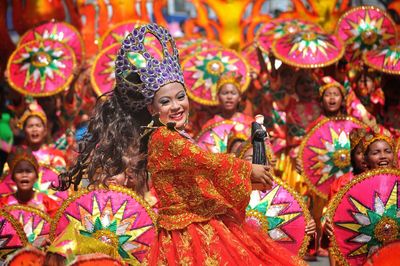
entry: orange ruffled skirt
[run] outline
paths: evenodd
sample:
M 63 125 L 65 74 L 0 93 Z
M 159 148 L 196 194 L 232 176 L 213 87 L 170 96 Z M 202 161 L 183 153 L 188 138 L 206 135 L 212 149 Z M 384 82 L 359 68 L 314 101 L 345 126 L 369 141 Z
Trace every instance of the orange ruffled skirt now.
M 211 219 L 210 221 L 199 223 L 194 223 L 183 229 L 169 231 L 161 229 L 151 247 L 144 265 L 151 265 L 245 265 L 249 266 L 260 265 L 307 265 L 303 260 L 292 254 L 287 250 L 271 240 L 268 235 L 263 232 L 256 229 L 245 223 L 239 224 L 229 220 Z

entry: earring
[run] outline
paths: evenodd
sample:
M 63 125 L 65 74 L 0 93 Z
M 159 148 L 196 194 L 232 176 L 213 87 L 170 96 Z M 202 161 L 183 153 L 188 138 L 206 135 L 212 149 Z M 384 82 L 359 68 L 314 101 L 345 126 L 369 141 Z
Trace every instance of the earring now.
M 185 120 L 184 124 L 185 128 L 189 123 L 189 116 L 187 116 Z

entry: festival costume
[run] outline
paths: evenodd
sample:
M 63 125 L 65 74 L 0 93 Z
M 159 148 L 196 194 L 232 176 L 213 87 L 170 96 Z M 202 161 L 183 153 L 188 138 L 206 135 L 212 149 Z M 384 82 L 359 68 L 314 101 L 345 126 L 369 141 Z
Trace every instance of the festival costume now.
M 307 101 L 298 100 L 293 98 L 288 106 L 286 113 L 287 115 L 287 137 L 288 153 L 285 159 L 285 165 L 282 177 L 288 184 L 301 194 L 305 192 L 306 186 L 304 179 L 301 175 L 299 175 L 296 169 L 296 163 L 295 159 L 298 154 L 298 148 L 302 139 L 306 132 L 305 130 L 321 115 L 321 109 L 320 104 L 315 100 Z
M 251 171 L 251 163 L 234 158 L 232 155 L 214 154 L 203 151 L 190 141 L 177 132 L 161 127 L 154 132 L 149 141 L 149 148 L 148 167 L 160 204 L 158 219 L 159 233 L 149 252 L 148 259 L 148 265 L 164 264 L 173 265 L 186 262 L 190 265 L 215 263 L 233 265 L 241 264 L 254 265 L 284 265 L 301 264 L 300 260 L 272 242 L 265 233 L 258 231 L 244 223 L 244 216 L 251 191 L 250 175 Z
M 217 114 L 203 125 L 201 131 L 196 138 L 196 140 L 201 148 L 205 148 L 210 151 L 215 152 L 229 152 L 229 136 L 233 131 L 240 132 L 246 136 L 245 139 L 249 138 L 251 125 L 254 119 L 251 117 L 237 111 L 229 118 L 225 118 L 221 115 Z M 216 86 L 217 94 L 218 94 L 224 85 L 229 84 L 234 85 L 241 98 L 243 90 L 240 83 L 241 77 L 236 77 L 234 73 L 229 72 L 219 78 Z M 216 141 L 217 138 L 221 139 Z M 221 132 L 222 130 L 222 134 L 218 134 Z M 216 147 L 209 147 L 214 146 Z
M 21 202 L 16 198 L 15 194 L 13 194 L 3 195 L 0 199 L 0 208 L 7 206 L 15 205 L 19 204 L 20 205 L 24 205 L 34 207 L 46 213 L 50 216 L 52 217 L 56 213 L 59 208 L 60 207 L 58 203 L 47 196 L 46 194 L 38 192 L 35 192 L 33 198 L 27 202 Z
M 330 200 L 348 183 L 357 175 L 354 175 L 353 171 L 346 173 L 338 178 L 334 180 L 330 186 L 330 190 L 328 195 L 328 199 Z M 363 142 L 363 138 L 364 138 L 366 134 L 366 130 L 362 128 L 358 128 L 360 129 L 354 129 L 350 132 L 349 136 L 350 140 L 350 146 L 351 152 L 353 152 L 360 144 L 362 148 Z
M 54 200 L 49 197 L 44 193 L 34 191 L 34 188 L 32 188 L 33 192 L 33 197 L 27 202 L 21 202 L 17 199 L 16 194 L 18 192 L 3 195 L 0 198 L 0 208 L 5 206 L 18 205 L 16 204 L 22 205 L 31 206 L 43 211 L 47 213 L 51 216 L 53 216 L 59 207 L 59 204 Z M 8 164 L 11 177 L 14 173 L 15 168 L 21 161 L 25 161 L 31 164 L 34 168 L 37 176 L 39 175 L 39 164 L 37 160 L 33 154 L 28 149 L 18 148 L 9 156 L 9 160 Z
M 359 128 L 365 126 L 360 121 L 348 116 L 342 116 L 328 117 L 321 115 L 315 122 L 310 124 L 306 135 L 302 141 L 299 151 L 299 160 L 301 164 L 302 173 L 308 186 L 307 194 L 310 199 L 310 210 L 316 222 L 318 228 L 322 226 L 320 222 L 326 206 L 328 202 L 328 195 L 334 193 L 330 190 L 340 189 L 341 183 L 346 181 L 348 177 L 338 181 L 338 178 L 351 171 L 350 148 L 350 143 L 348 135 L 353 128 Z M 336 87 L 342 95 L 344 102 L 346 95 L 346 90 L 339 82 L 328 76 L 322 78 L 322 85 L 319 90 L 321 99 L 328 88 Z M 335 179 L 339 184 L 335 184 L 333 188 L 330 186 Z M 323 240 L 321 244 L 325 244 Z
M 65 170 L 66 164 L 63 152 L 47 144 L 42 144 L 39 150 L 33 151 L 32 152 L 40 164 L 50 166 L 55 168 L 59 171 Z M 18 125 L 22 130 L 25 123 L 30 117 L 35 116 L 39 117 L 42 121 L 46 128 L 47 122 L 47 118 L 45 113 L 40 105 L 35 101 L 28 105 L 28 107 L 23 114 L 19 120 Z
M 230 119 L 227 119 L 218 114 L 213 117 L 213 118 L 209 120 L 204 124 L 203 129 L 208 127 L 219 122 L 221 122 L 225 120 L 229 120 L 240 123 L 246 126 L 246 127 L 250 127 L 254 119 L 251 117 L 244 114 L 240 112 L 236 112 Z
M 271 241 L 266 235 L 244 223 L 245 209 L 248 203 L 251 190 L 250 176 L 252 169 L 250 163 L 237 159 L 232 155 L 211 153 L 202 150 L 188 139 L 173 129 L 174 125 L 167 124 L 168 128 L 163 126 L 151 133 L 148 144 L 148 168 L 158 200 L 158 232 L 147 256 L 147 264 L 151 265 L 164 264 L 173 265 L 185 263 L 189 265 L 210 264 L 234 265 L 238 264 L 261 265 L 265 264 L 284 265 L 301 264 L 300 259 L 293 257 Z M 133 111 L 140 111 L 153 101 L 154 96 L 159 89 L 169 83 L 176 82 L 184 84 L 182 72 L 179 65 L 178 53 L 171 35 L 163 28 L 155 24 L 150 24 L 135 29 L 125 38 L 116 59 L 116 77 L 117 85 L 114 91 L 119 104 Z M 143 44 L 147 32 L 156 37 L 163 47 L 163 61 L 159 60 L 150 55 Z M 127 59 L 127 54 L 132 53 L 143 59 L 140 65 Z M 141 83 L 134 83 L 128 78 L 135 74 L 140 76 Z M 134 94 L 140 96 L 132 100 Z
M 224 118 L 220 115 L 216 115 L 206 123 L 202 129 L 197 135 L 195 139 L 200 148 L 215 153 L 224 153 L 229 152 L 230 147 L 231 143 L 230 143 L 232 135 L 237 135 L 239 134 L 243 136 L 245 140 L 250 137 L 251 124 L 254 119 L 239 112 L 237 112 L 229 119 Z
M 330 201 L 341 189 L 343 187 L 354 178 L 354 176 L 352 172 L 349 172 L 334 180 L 333 182 L 330 186 L 330 191 L 328 197 Z
M 396 214 L 399 210 L 398 203 L 399 192 L 398 185 L 400 178 L 400 170 L 393 168 L 384 167 L 364 172 L 356 177 L 345 186 L 334 198 L 330 203 L 328 207 L 328 216 L 332 222 L 334 235 L 331 239 L 332 246 L 330 250 L 336 260 L 341 265 L 363 265 L 371 255 L 381 247 L 400 238 L 398 233 L 400 222 Z M 394 265 L 392 260 L 389 264 Z M 378 263 L 375 265 L 383 265 Z

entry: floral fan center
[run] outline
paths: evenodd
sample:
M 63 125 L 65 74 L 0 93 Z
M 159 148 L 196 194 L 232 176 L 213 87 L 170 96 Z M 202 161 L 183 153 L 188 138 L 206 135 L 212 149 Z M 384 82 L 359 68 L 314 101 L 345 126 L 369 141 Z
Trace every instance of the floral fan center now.
M 374 232 L 376 239 L 385 244 L 386 243 L 397 239 L 398 234 L 399 230 L 399 227 L 396 221 L 391 218 L 387 217 L 383 217 L 377 224 L 374 230 Z
M 208 72 L 213 75 L 217 75 L 218 76 L 224 73 L 225 69 L 224 64 L 222 62 L 215 60 L 211 60 L 213 61 L 208 62 L 206 67 Z
M 306 41 L 313 41 L 317 39 L 317 35 L 315 33 L 311 32 L 308 32 L 303 34 L 303 39 Z
M 372 45 L 376 43 L 378 36 L 378 35 L 375 30 L 371 29 L 364 31 L 361 34 L 361 38 L 364 43 L 368 45 Z
M 31 60 L 32 64 L 36 67 L 44 67 L 48 66 L 51 62 L 52 60 L 51 56 L 47 53 L 42 51 L 38 51 L 40 52 L 37 52 L 33 55 Z
M 349 150 L 345 149 L 340 149 L 336 151 L 335 151 L 333 155 L 333 161 L 336 166 L 340 168 L 345 168 L 349 166 L 350 164 L 350 155 Z
M 292 34 L 296 33 L 300 31 L 300 27 L 296 25 L 290 24 L 288 24 L 284 26 L 284 32 L 286 32 L 290 34 Z

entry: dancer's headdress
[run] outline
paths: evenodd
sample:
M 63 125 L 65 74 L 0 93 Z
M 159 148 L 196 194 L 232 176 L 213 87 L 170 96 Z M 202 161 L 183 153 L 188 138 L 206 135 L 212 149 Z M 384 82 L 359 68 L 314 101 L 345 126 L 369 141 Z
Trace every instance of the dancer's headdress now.
M 42 120 L 44 125 L 48 124 L 47 123 L 47 118 L 46 114 L 43 109 L 37 102 L 38 101 L 33 101 L 33 102 L 29 104 L 27 108 L 21 117 L 18 122 L 18 127 L 22 129 L 24 127 L 24 123 L 25 123 L 27 119 L 33 116 L 37 116 L 38 117 Z
M 21 161 L 27 161 L 33 165 L 36 171 L 37 174 L 39 170 L 39 165 L 37 160 L 32 153 L 30 149 L 21 147 L 17 147 L 9 157 L 8 160 L 8 165 L 10 169 L 10 173 L 13 173 L 14 170 L 16 165 Z
M 354 128 L 356 129 L 352 129 L 349 135 L 350 140 L 350 144 L 351 150 L 354 150 L 357 146 L 357 145 L 361 143 L 362 146 L 362 141 L 366 134 L 367 134 L 366 129 L 362 128 Z
M 371 130 L 373 131 L 368 133 L 367 133 L 363 139 L 363 151 L 366 152 L 369 146 L 374 142 L 378 140 L 381 140 L 386 141 L 391 147 L 393 152 L 394 150 L 395 152 L 395 146 L 393 138 L 388 132 L 383 129 L 377 126 Z
M 217 91 L 219 92 L 223 86 L 223 85 L 228 84 L 232 84 L 236 87 L 240 94 L 242 93 L 241 86 L 242 86 L 241 83 L 242 76 L 236 76 L 234 72 L 228 72 L 225 74 L 221 75 L 217 83 Z
M 347 93 L 346 90 L 343 85 L 342 85 L 337 81 L 331 77 L 330 76 L 326 76 L 322 78 L 322 84 L 320 88 L 319 89 L 319 93 L 321 97 L 322 97 L 325 91 L 329 88 L 333 87 L 337 87 L 341 92 L 343 96 L 344 97 L 345 97 Z
M 114 93 L 116 93 L 120 102 L 125 106 L 134 111 L 142 109 L 151 103 L 156 92 L 164 85 L 174 82 L 184 83 L 182 71 L 179 62 L 179 57 L 175 42 L 170 33 L 164 28 L 156 24 L 147 24 L 134 29 L 124 40 L 117 56 L 115 64 L 116 88 Z M 160 42 L 162 49 L 162 59 L 156 58 L 146 49 L 145 42 L 147 34 L 152 34 Z

